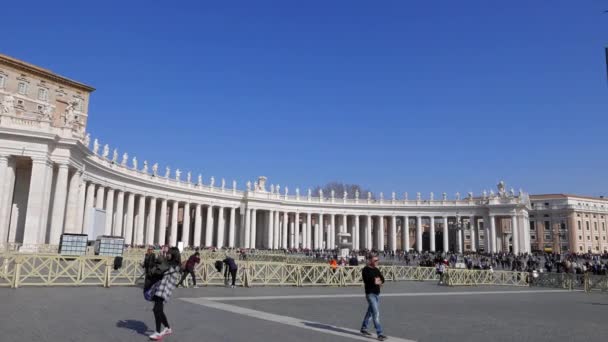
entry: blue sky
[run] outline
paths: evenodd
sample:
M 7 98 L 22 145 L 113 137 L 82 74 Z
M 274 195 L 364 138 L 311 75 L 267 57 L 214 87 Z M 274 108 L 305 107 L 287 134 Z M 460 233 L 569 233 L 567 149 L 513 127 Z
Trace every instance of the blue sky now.
M 566 192 L 593 195 L 608 194 L 608 90 L 604 50 L 608 40 L 608 0 L 489 1 L 485 0 L 389 1 L 255 1 L 204 2 L 104 1 L 61 2 L 13 1 L 3 4 L 1 52 L 44 67 L 97 88 L 91 99 L 88 130 L 103 143 L 150 162 L 203 174 L 206 183 L 210 177 L 236 179 L 240 186 L 259 175 L 266 175 L 271 183 L 304 189 L 333 180 L 361 184 L 377 192 L 447 193 L 474 191 L 478 193 L 504 179 L 508 185 L 535 193 Z

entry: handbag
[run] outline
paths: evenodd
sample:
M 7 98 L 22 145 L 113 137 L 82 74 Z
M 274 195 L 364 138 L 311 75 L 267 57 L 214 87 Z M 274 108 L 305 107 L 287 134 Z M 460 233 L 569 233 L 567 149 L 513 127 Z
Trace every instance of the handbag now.
M 152 297 L 153 298 L 157 290 L 160 285 L 161 281 L 159 280 L 158 280 L 147 289 L 144 288 L 143 293 L 145 300 L 149 301 L 153 301 Z

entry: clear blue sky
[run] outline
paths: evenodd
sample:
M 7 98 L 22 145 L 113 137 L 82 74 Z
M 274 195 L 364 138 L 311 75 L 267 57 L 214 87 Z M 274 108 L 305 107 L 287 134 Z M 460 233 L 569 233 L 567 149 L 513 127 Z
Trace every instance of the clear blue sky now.
M 8 1 L 2 5 L 0 51 L 94 86 L 88 130 L 101 141 L 146 161 L 203 174 L 207 183 L 210 176 L 237 180 L 241 188 L 246 181 L 265 174 L 271 183 L 304 189 L 333 180 L 362 184 L 377 192 L 442 193 L 467 192 L 493 188 L 498 180 L 533 193 L 565 192 L 594 195 L 608 194 L 608 90 L 604 52 L 608 36 L 608 0 L 425 1 L 273 1 L 118 1 Z

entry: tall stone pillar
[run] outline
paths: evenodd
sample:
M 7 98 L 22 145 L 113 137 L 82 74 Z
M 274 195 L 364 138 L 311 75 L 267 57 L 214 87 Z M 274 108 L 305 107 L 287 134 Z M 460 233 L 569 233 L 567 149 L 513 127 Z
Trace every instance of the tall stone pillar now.
M 392 252 L 395 252 L 397 249 L 397 232 L 396 234 L 397 229 L 397 225 L 396 216 L 392 214 L 391 221 L 391 226 L 389 232 L 390 232 L 390 236 L 389 247 Z
M 135 195 L 134 193 L 129 193 L 127 199 L 127 212 L 125 224 L 125 231 L 124 235 L 126 244 L 133 244 L 134 239 L 133 238 L 134 215 L 134 211 Z
M 250 244 L 251 248 L 256 248 L 257 238 L 256 240 L 257 234 L 257 209 L 252 209 L 251 220 L 251 234 L 250 238 L 251 240 Z
M 114 189 L 110 188 L 109 188 L 107 193 L 106 200 L 106 214 L 105 229 L 104 231 L 105 235 L 111 235 L 112 233 L 113 221 L 114 212 L 113 214 L 114 202 Z
M 366 225 L 365 230 L 365 244 L 367 249 L 371 251 L 373 249 L 373 245 L 372 232 L 373 226 L 372 228 L 373 223 L 371 215 L 367 215 Z
M 194 231 L 194 237 L 193 246 L 196 247 L 200 247 L 201 243 L 202 221 L 202 207 L 200 203 L 195 204 L 195 210 Z
M 46 187 L 44 190 L 43 212 L 46 213 L 41 219 L 42 220 L 41 225 L 42 229 L 39 230 L 38 242 L 42 244 L 46 243 L 47 229 L 50 228 L 49 221 L 48 223 L 50 209 L 51 195 L 54 171 L 53 166 L 50 161 L 47 168 L 46 177 L 46 182 L 45 180 Z
M 219 248 L 223 248 L 224 246 L 225 225 L 224 212 L 224 208 L 225 207 L 221 206 L 218 209 L 218 232 L 216 240 L 216 247 Z
M 230 211 L 229 231 L 228 242 L 228 247 L 230 248 L 234 248 L 235 246 L 235 232 L 236 212 L 236 208 L 231 206 Z
M 157 201 L 155 197 L 152 197 L 149 204 L 148 225 L 146 230 L 147 232 L 146 245 L 153 245 L 156 233 L 156 211 Z M 119 219 L 117 215 L 117 220 Z
M 5 213 L 9 211 L 7 208 L 11 206 L 8 193 L 7 185 L 8 161 L 8 157 L 5 155 L 0 155 L 0 246 L 2 246 L 7 242 L 8 236 L 8 231 L 9 231 Z
M 184 204 L 184 211 L 182 225 L 182 232 L 181 241 L 185 243 L 183 244 L 186 246 L 190 246 L 190 226 L 191 220 L 190 205 L 189 201 Z
M 477 236 L 478 236 L 476 232 L 477 226 L 477 224 L 474 216 L 470 216 L 470 228 L 471 248 L 471 252 L 476 252 L 477 250 Z
M 281 248 L 285 249 L 288 248 L 288 227 L 289 223 L 288 214 L 287 212 L 283 212 L 282 232 L 282 239 Z
M 403 221 L 403 231 L 402 235 L 403 245 L 403 249 L 405 252 L 409 252 L 410 248 L 410 244 L 409 223 L 409 218 L 408 216 L 404 216 Z
M 273 229 L 274 227 L 273 245 L 273 249 L 279 249 L 280 245 L 281 238 L 280 235 L 280 215 L 279 211 L 274 211 L 274 224 Z
M 52 245 L 59 245 L 60 241 L 60 238 L 64 228 L 64 222 L 66 205 L 69 169 L 67 164 L 59 164 L 54 196 L 51 222 L 50 243 Z
M 336 237 L 336 233 L 335 214 L 331 214 L 330 217 L 330 247 L 328 248 L 333 249 L 336 247 L 336 243 L 335 239 Z
M 65 222 L 64 224 L 66 233 L 77 233 L 76 224 L 78 209 L 78 201 L 80 190 L 80 186 L 81 180 L 79 171 L 74 171 L 69 179 L 67 199 L 65 218 Z
M 356 250 L 360 250 L 361 246 L 360 241 L 360 217 L 359 215 L 355 215 L 354 218 L 355 222 L 354 231 L 355 236 L 354 241 L 353 249 Z
M 213 245 L 214 220 L 213 215 L 213 206 L 209 205 L 207 209 L 206 225 L 205 230 L 205 247 L 212 247 Z M 249 220 L 247 217 L 246 232 L 246 238 L 248 237 L 247 232 L 248 232 L 247 228 L 248 226 Z M 244 247 L 248 248 L 248 244 Z
M 435 252 L 436 251 L 435 227 L 435 220 L 434 215 L 431 215 L 430 218 L 430 228 L 429 232 L 430 242 L 430 250 L 431 252 Z
M 309 211 L 307 214 L 306 227 L 305 249 L 311 249 L 311 243 L 312 231 L 311 233 L 312 227 L 312 215 Z
M 490 215 L 489 220 L 490 218 L 490 235 L 489 233 L 490 239 L 490 249 L 492 253 L 496 253 L 497 249 L 496 242 L 497 244 L 496 235 L 495 217 L 494 215 Z
M 299 247 L 299 233 L 300 227 L 299 218 L 299 214 L 300 213 L 296 212 L 294 214 L 294 227 L 293 231 L 294 239 L 294 243 L 292 247 L 298 249 Z
M 268 212 L 269 220 L 267 227 L 268 232 L 266 236 L 267 237 L 266 246 L 269 249 L 273 249 L 274 233 L 274 211 L 271 210 Z
M 384 230 L 384 216 L 380 215 L 382 216 L 379 216 L 378 235 L 377 241 L 378 243 L 377 247 L 378 251 L 384 251 L 385 247 L 385 243 L 384 238 L 385 237 Z
M 170 244 L 173 248 L 177 246 L 178 238 L 178 213 L 179 205 L 178 201 L 174 200 L 172 204 L 171 221 L 170 240 Z
M 461 254 L 463 253 L 463 244 L 462 233 L 462 229 L 460 228 L 459 227 L 457 233 L 458 242 L 457 246 L 458 248 L 458 253 Z
M 94 202 L 95 184 L 89 182 L 86 188 L 86 195 L 84 212 L 82 232 L 86 234 L 91 224 L 93 212 Z
M 417 216 L 416 235 L 416 249 L 418 252 L 422 252 L 422 218 L 421 216 Z
M 159 235 L 158 233 L 159 244 L 162 246 L 166 245 L 166 240 L 167 218 L 167 206 L 168 202 L 166 198 L 162 198 L 161 201 L 159 220 Z
M 86 184 L 83 180 L 83 176 L 81 172 L 78 172 L 80 181 L 79 182 L 79 186 L 77 204 L 76 216 L 74 228 L 73 233 L 83 233 L 83 223 L 85 210 L 86 198 Z
M 97 189 L 96 203 L 95 206 L 98 209 L 103 210 L 104 208 L 105 191 L 105 187 L 101 186 L 100 185 Z
M 144 245 L 144 228 L 146 215 L 145 214 L 145 206 L 146 198 L 144 195 L 140 195 L 138 201 L 137 219 L 136 226 L 135 245 Z
M 517 222 L 517 216 L 512 214 L 511 219 L 512 236 L 513 244 L 513 252 L 514 254 L 518 254 L 520 253 L 519 244 L 519 228 Z
M 245 210 L 245 217 L 244 238 L 244 248 L 250 248 L 251 234 L 251 211 L 248 207 Z
M 34 246 L 45 242 L 40 240 L 40 236 L 44 236 L 44 232 L 47 228 L 43 224 L 43 217 L 48 216 L 48 212 L 45 211 L 45 203 L 49 203 L 46 197 L 47 182 L 52 181 L 52 167 L 47 159 L 39 159 L 37 158 L 32 160 L 32 169 L 26 214 L 23 241 L 23 245 L 34 250 Z M 48 176 L 50 172 L 51 177 Z
M 448 252 L 449 250 L 449 237 L 448 220 L 448 216 L 444 216 L 443 219 L 443 246 L 444 252 Z
M 116 209 L 116 213 L 114 226 L 113 233 L 111 233 L 115 236 L 123 236 L 123 232 L 124 208 L 124 192 L 122 191 L 118 191 Z
M 323 247 L 323 238 L 324 234 L 323 225 L 323 214 L 319 213 L 321 214 L 318 214 L 318 221 L 315 234 L 316 248 L 317 249 L 322 249 Z

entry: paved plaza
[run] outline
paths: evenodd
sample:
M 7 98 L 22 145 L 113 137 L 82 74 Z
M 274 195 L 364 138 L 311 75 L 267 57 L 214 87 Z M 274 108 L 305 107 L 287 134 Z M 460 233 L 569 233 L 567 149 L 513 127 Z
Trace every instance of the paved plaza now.
M 605 318 L 608 311 L 608 295 L 599 293 L 591 294 L 545 289 L 505 287 L 441 287 L 429 282 L 402 282 L 386 284 L 381 302 L 381 317 L 386 332 L 393 341 L 604 341 L 608 332 Z M 195 289 L 177 289 L 173 298 L 164 309 L 175 332 L 164 341 L 275 341 L 306 342 L 315 341 L 340 342 L 368 340 L 357 333 L 365 308 L 365 303 L 361 288 L 298 288 L 288 287 L 240 288 L 234 289 L 210 287 Z M 144 301 L 140 288 L 130 287 L 99 288 L 95 287 L 30 288 L 0 289 L 0 330 L 4 341 L 145 341 L 153 328 L 152 303 Z

